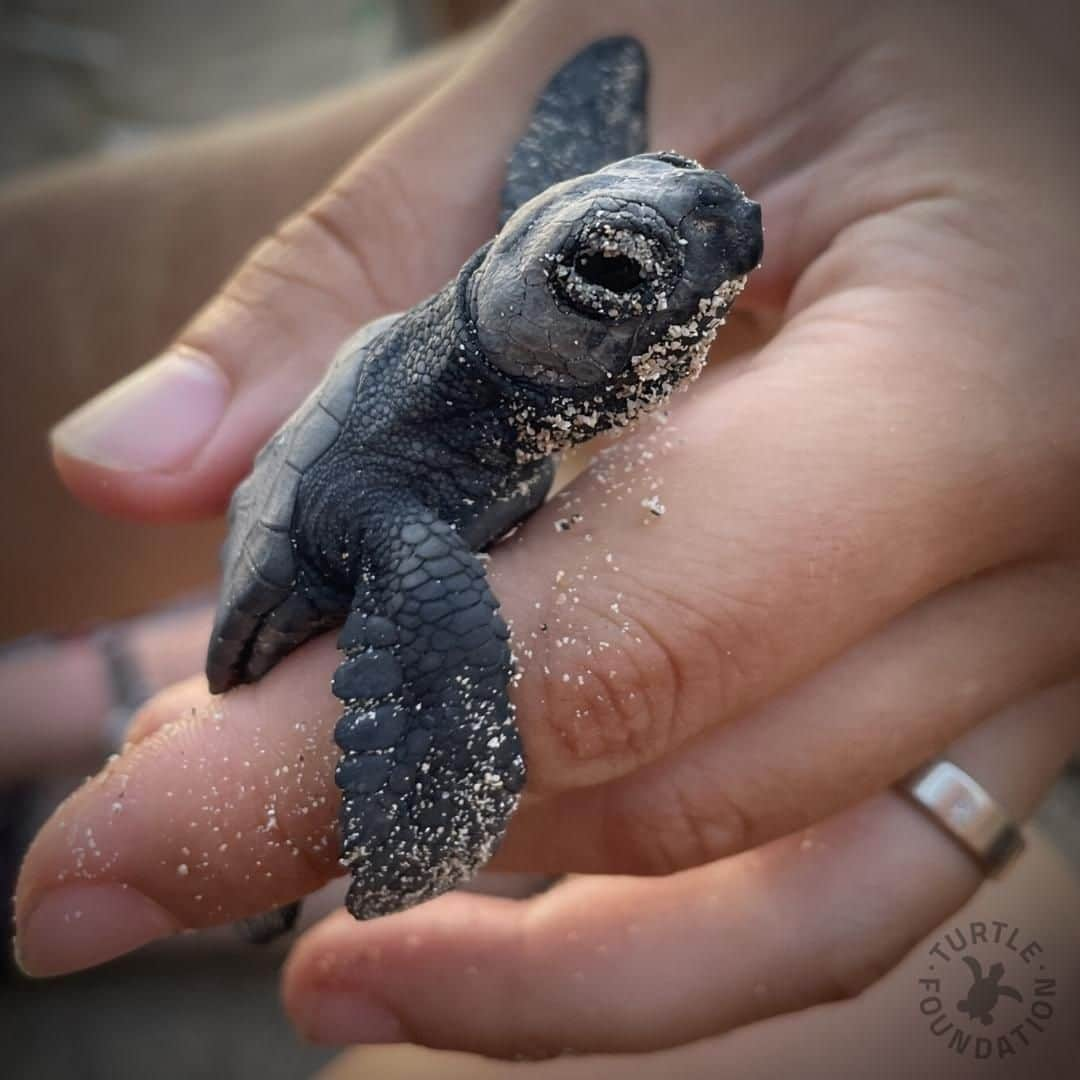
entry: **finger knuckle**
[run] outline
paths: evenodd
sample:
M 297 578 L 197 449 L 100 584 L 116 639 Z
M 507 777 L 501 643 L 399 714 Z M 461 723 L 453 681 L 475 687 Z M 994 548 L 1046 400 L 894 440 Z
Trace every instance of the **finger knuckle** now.
M 291 354 L 303 355 L 311 343 L 311 326 L 346 324 L 341 304 L 320 267 L 320 252 L 292 221 L 287 223 L 255 248 L 212 303 L 181 335 L 178 343 L 210 357 L 234 377 L 243 378 L 249 371 L 261 367 L 268 349 L 252 347 L 254 343 L 272 341 Z
M 304 225 L 320 236 L 323 243 L 334 251 L 350 273 L 341 279 L 348 283 L 344 300 L 370 311 L 373 304 L 382 313 L 404 308 L 416 300 L 416 283 L 424 278 L 419 257 L 428 249 L 427 232 L 416 206 L 417 199 L 407 178 L 387 155 L 368 154 L 304 211 Z
M 751 842 L 753 826 L 748 813 L 739 803 L 721 791 L 685 785 L 676 779 L 652 790 L 647 801 L 638 800 L 620 814 L 620 832 L 633 838 L 633 872 L 643 874 L 666 874 L 701 865 L 745 849 Z
M 533 782 L 562 788 L 612 778 L 652 761 L 706 727 L 733 716 L 754 684 L 761 684 L 772 653 L 764 628 L 769 608 L 718 595 L 693 604 L 660 590 L 625 581 L 627 592 L 595 599 L 587 598 L 573 609 L 573 624 L 549 610 L 542 625 L 559 628 L 545 632 L 545 647 L 541 655 L 540 728 L 553 750 L 541 758 L 551 769 L 533 773 Z
M 182 334 L 182 343 L 214 357 L 234 373 L 259 359 L 249 347 L 252 337 L 270 332 L 281 342 L 310 348 L 313 334 L 323 326 L 331 349 L 349 326 L 406 306 L 417 298 L 412 294 L 416 261 L 412 253 L 423 248 L 419 223 L 409 208 L 410 194 L 391 166 L 368 155 L 340 180 L 260 242 L 225 285 L 217 300 Z
M 547 641 L 543 656 L 540 701 L 543 708 L 539 727 L 554 748 L 550 757 L 554 786 L 564 786 L 568 764 L 581 783 L 631 767 L 653 756 L 657 746 L 669 742 L 668 728 L 681 682 L 680 669 L 666 645 L 630 615 L 595 609 L 587 615 L 579 609 L 574 613 L 582 616 L 588 632 L 580 635 L 572 628 L 550 616 L 543 626 L 561 627 L 554 634 L 546 632 Z M 543 785 L 546 778 L 534 769 L 532 781 Z

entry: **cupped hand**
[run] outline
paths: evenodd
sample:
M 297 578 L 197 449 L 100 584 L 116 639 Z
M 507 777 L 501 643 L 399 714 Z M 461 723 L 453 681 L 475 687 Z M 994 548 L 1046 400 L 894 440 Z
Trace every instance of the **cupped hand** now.
M 1029 810 L 1077 739 L 1080 531 L 1071 494 L 1077 480 L 1078 318 L 1066 288 L 1078 269 L 1076 109 L 1048 50 L 1003 6 L 973 18 L 961 9 L 913 12 L 906 6 L 680 4 L 659 20 L 647 5 L 521 4 L 487 36 L 458 75 L 357 160 L 335 185 L 263 244 L 165 357 L 68 420 L 55 434 L 56 461 L 70 486 L 93 505 L 143 516 L 181 517 L 219 509 L 265 439 L 316 381 L 337 344 L 358 324 L 436 289 L 493 230 L 503 163 L 546 76 L 583 43 L 609 32 L 634 32 L 653 58 L 652 140 L 727 171 L 764 206 L 767 256 L 703 379 L 669 413 L 609 448 L 492 557 L 493 580 L 513 629 L 522 678 L 515 695 L 530 768 L 529 792 L 495 864 L 501 868 L 590 873 L 525 904 L 457 895 L 363 926 L 335 916 L 299 942 L 286 973 L 286 1006 L 304 1032 L 330 1042 L 405 1039 L 499 1054 L 642 1049 L 673 1044 L 860 988 L 974 889 L 979 875 L 951 841 L 885 790 L 947 745 L 1016 814 Z M 27 857 L 17 907 L 22 962 L 32 973 L 71 971 L 180 929 L 226 921 L 302 895 L 336 872 L 330 644 L 305 647 L 258 684 L 212 700 L 198 678 L 165 694 L 137 721 L 132 747 L 56 813 Z

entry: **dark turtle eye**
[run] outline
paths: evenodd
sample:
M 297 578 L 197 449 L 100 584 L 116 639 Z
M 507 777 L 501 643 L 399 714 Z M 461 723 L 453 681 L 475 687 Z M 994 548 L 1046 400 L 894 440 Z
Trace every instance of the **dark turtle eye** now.
M 661 231 L 666 225 L 642 221 L 643 213 L 639 210 L 635 213 L 606 211 L 597 214 L 578 231 L 565 238 L 563 248 L 549 256 L 551 264 L 548 277 L 558 299 L 589 318 L 612 322 L 646 317 L 666 303 L 667 294 L 677 277 L 681 266 L 681 255 L 674 238 Z
M 638 286 L 643 278 L 641 266 L 636 260 L 625 254 L 606 254 L 602 252 L 589 252 L 581 255 L 575 262 L 575 269 L 578 276 L 585 281 L 616 294 L 626 293 Z

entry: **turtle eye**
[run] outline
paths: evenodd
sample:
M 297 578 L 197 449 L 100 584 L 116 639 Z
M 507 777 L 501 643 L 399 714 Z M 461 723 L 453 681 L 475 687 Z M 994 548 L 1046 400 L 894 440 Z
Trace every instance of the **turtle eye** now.
M 568 237 L 562 249 L 552 254 L 549 278 L 558 299 L 589 318 L 619 322 L 629 318 L 645 318 L 666 302 L 666 294 L 677 276 L 680 263 L 678 248 L 653 230 L 642 230 L 634 223 L 613 215 L 602 215 L 591 221 L 580 232 Z
M 624 294 L 638 286 L 643 279 L 642 266 L 628 254 L 596 251 L 583 253 L 575 260 L 574 269 L 578 276 L 586 282 L 613 293 Z

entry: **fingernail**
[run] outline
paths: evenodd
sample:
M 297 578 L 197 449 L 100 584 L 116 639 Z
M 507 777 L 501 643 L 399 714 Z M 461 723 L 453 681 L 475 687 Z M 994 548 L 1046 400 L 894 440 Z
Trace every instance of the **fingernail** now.
M 403 1027 L 390 1011 L 361 995 L 338 992 L 316 993 L 306 1014 L 303 1032 L 306 1038 L 315 1043 L 337 1046 L 356 1043 L 373 1044 L 401 1043 L 407 1040 Z
M 222 418 L 230 396 L 230 385 L 221 370 L 209 360 L 189 352 L 168 352 L 88 402 L 57 425 L 51 433 L 53 445 L 66 455 L 113 469 L 129 471 L 171 471 L 187 466 L 212 435 Z
M 134 889 L 122 884 L 86 884 L 61 887 L 45 894 L 27 918 L 18 924 L 15 943 L 16 959 L 24 973 L 37 977 L 63 974 L 100 964 L 155 940 L 178 932 L 182 928 L 166 911 Z

